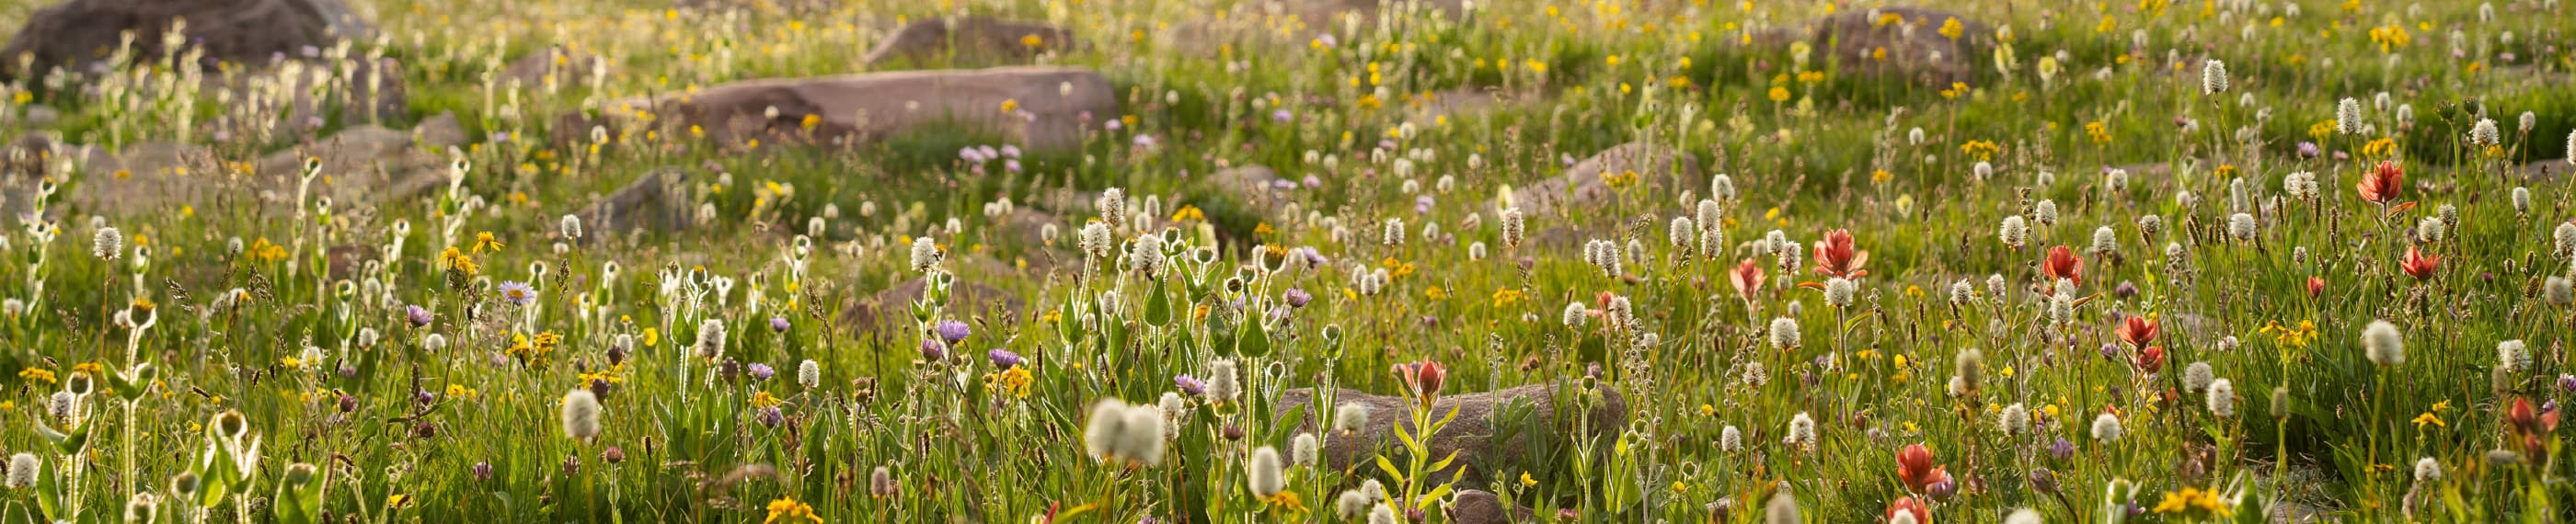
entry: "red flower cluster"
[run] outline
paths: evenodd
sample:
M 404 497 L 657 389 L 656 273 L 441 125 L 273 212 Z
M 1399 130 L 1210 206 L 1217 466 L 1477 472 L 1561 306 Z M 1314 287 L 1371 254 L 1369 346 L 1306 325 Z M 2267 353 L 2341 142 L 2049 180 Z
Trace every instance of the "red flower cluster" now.
M 1391 366 L 1390 370 L 1398 379 L 1417 399 L 1425 407 L 1432 406 L 1436 401 L 1446 376 L 1446 370 L 1436 361 L 1425 360 L 1411 363 L 1402 363 Z

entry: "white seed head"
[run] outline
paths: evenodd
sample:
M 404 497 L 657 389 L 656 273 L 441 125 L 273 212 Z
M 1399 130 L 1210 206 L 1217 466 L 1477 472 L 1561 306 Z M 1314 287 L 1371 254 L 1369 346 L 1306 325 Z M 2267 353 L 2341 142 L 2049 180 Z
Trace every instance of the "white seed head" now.
M 2368 360 L 2376 364 L 2387 366 L 2403 364 L 2405 360 L 2403 335 L 2396 326 L 2384 320 L 2375 320 L 2366 327 L 2363 333 L 2362 340 Z
M 601 406 L 597 397 L 588 389 L 574 389 L 567 392 L 562 399 L 561 423 L 567 436 L 581 440 L 586 440 L 596 437 L 601 431 Z
M 2232 418 L 2236 416 L 2235 393 L 2232 386 L 2232 381 L 2225 379 L 2216 379 L 2207 386 L 2207 406 L 2212 414 L 2222 418 Z
M 1248 479 L 1248 487 L 1256 497 L 1265 499 L 1277 494 L 1284 489 L 1286 480 L 1283 470 L 1282 460 L 1278 452 L 1270 446 L 1263 446 L 1253 451 L 1245 465 Z
M 2096 441 L 2108 443 L 2117 441 L 2121 436 L 2123 429 L 2121 421 L 2114 415 L 2108 413 L 2104 413 L 2097 416 L 2091 425 L 2090 434 Z
M 1800 347 L 1801 343 L 1800 327 L 1798 321 L 1792 318 L 1784 317 L 1779 317 L 1771 321 L 1769 328 L 1769 339 L 1774 348 L 1791 349 Z

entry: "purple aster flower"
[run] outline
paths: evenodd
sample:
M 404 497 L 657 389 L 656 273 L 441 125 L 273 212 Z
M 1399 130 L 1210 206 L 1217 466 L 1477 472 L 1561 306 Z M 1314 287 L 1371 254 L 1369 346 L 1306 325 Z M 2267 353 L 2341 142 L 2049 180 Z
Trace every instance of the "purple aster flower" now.
M 971 327 L 964 322 L 955 320 L 942 320 L 935 325 L 934 332 L 945 342 L 952 345 L 966 338 L 971 335 Z
M 1205 390 L 1205 384 L 1200 380 L 1188 374 L 1183 374 L 1174 376 L 1174 381 L 1177 388 L 1187 394 L 1195 396 L 1204 394 Z
M 2133 298 L 2137 295 L 2139 291 L 2137 287 L 2129 281 L 2121 281 L 2114 291 L 2117 297 L 2124 300 Z
M 784 419 L 783 412 L 776 406 L 762 407 L 755 416 L 755 420 L 765 426 L 774 428 L 784 423 Z
M 1139 134 L 1133 138 L 1134 145 L 1141 148 L 1150 148 L 1156 145 L 1156 140 L 1151 135 Z
M 935 338 L 923 338 L 920 344 L 920 349 L 923 359 L 934 362 L 944 360 L 946 355 L 946 345 Z
M 1337 40 L 1335 36 L 1329 33 L 1325 33 L 1316 38 L 1316 42 L 1317 42 L 1324 47 L 1330 48 L 1337 46 Z
M 752 363 L 748 365 L 748 370 L 751 376 L 756 380 L 768 380 L 776 374 L 774 368 L 764 363 Z
M 2074 442 L 2063 437 L 2059 437 L 2049 448 L 2049 454 L 2055 459 L 2061 461 L 2067 460 L 2071 458 L 2075 452 Z
M 1021 150 L 1015 145 L 1009 144 L 1005 144 L 998 150 L 1003 157 L 1013 159 L 1020 158 L 1021 154 Z
M 479 481 L 489 481 L 494 475 L 494 468 L 488 461 L 475 463 L 470 469 L 471 475 Z
M 416 305 L 407 305 L 405 311 L 405 319 L 411 326 L 416 328 L 425 326 L 434 321 L 434 314 L 426 308 Z
M 989 350 L 987 356 L 996 368 L 1006 371 L 1023 363 L 1023 357 L 1011 351 L 1000 349 Z
M 2306 141 L 2302 141 L 2297 144 L 2297 154 L 2300 159 L 2313 159 L 2317 157 L 2322 153 L 2317 143 Z
M 775 316 L 769 320 L 769 326 L 773 331 L 782 333 L 787 331 L 791 326 L 790 320 L 783 316 Z
M 514 281 L 504 281 L 499 287 L 500 296 L 506 301 L 517 306 L 524 306 L 532 302 L 536 297 L 536 289 L 524 282 Z
M 1416 195 L 1414 204 L 1414 208 L 1417 214 L 1426 214 L 1430 212 L 1435 204 L 1435 200 L 1428 194 Z
M 1295 118 L 1292 112 L 1285 109 L 1278 109 L 1273 112 L 1272 117 L 1275 122 L 1282 123 L 1286 123 L 1291 121 Z
M 1302 184 L 1309 189 L 1320 188 L 1322 184 L 1322 180 L 1317 176 L 1309 174 L 1302 179 Z
M 1291 288 L 1283 293 L 1283 298 L 1289 306 L 1299 308 L 1305 307 L 1314 298 L 1311 294 L 1299 288 Z
M 2562 391 L 2570 393 L 2576 393 L 2576 374 L 2562 374 L 2558 379 L 2558 384 Z

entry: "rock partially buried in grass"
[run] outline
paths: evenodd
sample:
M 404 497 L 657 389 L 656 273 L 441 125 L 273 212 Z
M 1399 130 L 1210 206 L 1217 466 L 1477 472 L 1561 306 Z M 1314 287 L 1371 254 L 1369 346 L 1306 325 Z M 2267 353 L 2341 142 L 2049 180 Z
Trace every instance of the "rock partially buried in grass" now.
M 1952 82 L 1970 82 L 1975 74 L 1974 67 L 1991 63 L 1991 57 L 1980 54 L 1972 44 L 1989 41 L 1993 34 L 1992 28 L 1963 16 L 1928 8 L 1897 6 L 1865 10 L 1847 9 L 1814 22 L 1809 41 L 1817 50 L 1829 52 L 1842 71 L 1875 76 L 1892 76 L 1947 88 Z M 1954 20 L 1957 24 L 1955 38 L 1944 34 L 1944 27 Z
M 1559 210 L 1582 217 L 1585 224 L 1597 224 L 1600 219 L 1616 220 L 1624 217 L 1607 212 L 1611 204 L 1623 198 L 1643 198 L 1632 201 L 1637 209 L 1655 206 L 1669 206 L 1676 187 L 1704 187 L 1708 180 L 1701 179 L 1696 158 L 1667 146 L 1641 143 L 1629 143 L 1607 149 L 1567 169 L 1563 174 L 1514 190 L 1512 203 L 1530 217 L 1551 217 Z
M 10 57 L 0 68 L 0 79 L 36 77 L 58 66 L 84 72 L 88 61 L 104 58 L 121 45 L 128 31 L 134 32 L 134 57 L 150 61 L 166 55 L 161 36 L 178 20 L 185 19 L 184 41 L 204 50 L 208 59 L 251 65 L 265 65 L 275 55 L 297 56 L 309 48 L 329 48 L 342 39 L 361 39 L 372 35 L 373 29 L 339 0 L 70 0 L 33 11 L 26 24 L 0 51 L 0 56 Z M 18 57 L 31 54 L 33 61 L 29 71 L 18 71 Z
M 1468 489 L 1459 491 L 1446 509 L 1449 522 L 1453 524 L 1504 524 L 1536 522 L 1534 511 L 1529 508 L 1505 504 L 1495 493 L 1481 490 Z
M 685 230 L 691 225 L 690 192 L 685 172 L 677 168 L 661 168 L 648 173 L 611 194 L 594 201 L 576 213 L 586 228 L 599 234 L 584 235 L 584 241 L 594 241 L 633 231 L 669 232 Z
M 870 66 L 881 66 L 900 59 L 919 65 L 943 59 L 962 64 L 1026 61 L 1046 51 L 1070 49 L 1077 45 L 1071 31 L 1050 25 L 1010 21 L 980 15 L 915 21 L 896 30 L 865 56 L 863 61 Z
M 912 278 L 875 294 L 870 298 L 862 299 L 843 316 L 846 323 L 862 329 L 876 329 L 890 338 L 890 342 L 909 344 L 907 330 L 913 328 L 910 305 L 922 297 L 928 289 L 928 282 L 921 278 Z M 1015 316 L 1026 307 L 1019 295 L 1000 289 L 961 278 L 950 285 L 948 302 L 944 310 L 950 318 L 960 319 L 977 317 L 996 318 L 1005 315 Z
M 1088 130 L 1097 128 L 1101 120 L 1118 117 L 1114 89 L 1102 75 L 1086 69 L 1059 67 L 1007 67 L 976 70 L 903 71 L 820 77 L 753 80 L 713 86 L 696 92 L 608 103 L 600 117 L 575 112 L 559 118 L 552 132 L 559 143 L 587 141 L 594 126 L 636 125 L 637 115 L 648 113 L 673 136 L 691 136 L 693 126 L 724 145 L 736 145 L 755 139 L 771 142 L 812 140 L 829 143 L 869 143 L 944 122 L 1004 134 L 1030 149 L 1064 149 L 1079 145 Z
M 1430 440 L 1434 460 L 1456 451 L 1458 457 L 1451 468 L 1465 468 L 1465 485 L 1485 485 L 1496 466 L 1511 465 L 1521 469 L 1538 466 L 1527 462 L 1544 451 L 1540 446 L 1567 446 L 1580 426 L 1592 438 L 1624 430 L 1630 417 L 1623 398 L 1616 390 L 1603 389 L 1585 418 L 1558 416 L 1558 386 L 1528 385 L 1498 391 L 1441 396 L 1434 408 L 1435 415 L 1444 416 L 1454 407 L 1458 416 Z M 1412 432 L 1410 417 L 1412 401 L 1403 397 L 1374 395 L 1343 388 L 1335 393 L 1336 406 L 1309 409 L 1301 432 L 1319 431 L 1314 423 L 1319 410 L 1332 410 L 1341 405 L 1363 405 L 1369 410 L 1367 425 L 1355 435 L 1330 434 L 1324 440 L 1323 459 L 1336 470 L 1371 461 L 1383 449 L 1391 450 L 1402 446 L 1392 432 L 1400 420 Z M 1298 388 L 1283 392 L 1276 405 L 1279 413 L 1312 402 L 1312 388 Z M 1498 422 L 1495 416 L 1507 406 L 1515 415 Z M 1568 384 L 1561 393 L 1574 394 L 1578 389 Z M 1450 473 L 1445 471 L 1436 476 L 1445 480 Z M 1575 399 L 1565 398 L 1568 407 Z
M 328 197 L 339 210 L 364 205 L 395 205 L 444 187 L 450 164 L 444 152 L 425 148 L 416 136 L 438 141 L 441 130 L 403 131 L 362 124 L 307 144 L 272 153 L 260 159 L 248 173 L 219 164 L 209 147 L 168 142 L 134 143 L 111 155 L 98 146 L 84 146 L 59 153 L 88 159 L 87 174 L 71 185 L 64 201 L 89 213 L 113 216 L 174 212 L 186 205 L 200 212 L 216 212 L 225 206 L 263 206 L 290 213 L 300 190 L 306 206 Z M 307 187 L 302 178 L 308 161 L 318 161 L 318 173 Z M 27 211 L 27 203 L 11 201 L 6 208 L 13 213 Z

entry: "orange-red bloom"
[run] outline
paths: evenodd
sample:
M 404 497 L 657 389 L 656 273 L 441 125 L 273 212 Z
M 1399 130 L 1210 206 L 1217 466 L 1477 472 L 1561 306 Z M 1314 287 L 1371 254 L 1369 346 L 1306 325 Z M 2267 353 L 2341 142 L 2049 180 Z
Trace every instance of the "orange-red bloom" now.
M 2143 349 L 2135 356 L 2135 364 L 2143 373 L 2157 373 L 2166 360 L 2165 350 L 2160 347 L 2149 346 Z
M 2418 247 L 2410 246 L 2405 258 L 2401 264 L 2401 270 L 2419 280 L 2430 279 L 2438 269 L 2441 259 L 2438 255 L 2427 255 L 2421 252 Z
M 1913 444 L 1901 449 L 1897 456 L 1899 464 L 1898 477 L 1911 490 L 1918 493 L 1923 492 L 1931 485 L 1948 479 L 1945 468 L 1935 464 L 1935 459 L 1931 451 L 1921 444 Z
M 2307 289 L 2312 299 L 2320 296 L 2325 287 L 2326 283 L 2322 277 L 2316 276 L 2311 276 L 2307 282 Z
M 2051 248 L 2042 267 L 2044 274 L 2052 280 L 2051 285 L 2055 279 L 2065 279 L 2077 285 L 2081 285 L 2083 260 L 2076 256 L 2071 248 L 2067 246 L 2059 245 Z
M 2134 346 L 2143 348 L 2151 344 L 2157 336 L 2160 328 L 2157 321 L 2142 315 L 2134 315 L 2126 318 L 2121 325 L 2116 328 L 2116 332 L 2121 340 Z
M 1931 524 L 1928 507 L 1911 497 L 1905 497 L 1899 499 L 1889 507 L 1885 519 L 1892 522 L 1898 513 L 1905 513 L 1911 515 L 1917 524 Z
M 2402 168 L 2393 161 L 2382 160 L 2355 186 L 2363 200 L 2384 205 L 2393 202 L 2402 190 L 2404 181 Z
M 1826 233 L 1824 237 L 1814 248 L 1814 257 L 1817 262 L 1814 271 L 1820 274 L 1849 279 L 1857 279 L 1868 274 L 1862 269 L 1868 259 L 1868 252 L 1856 250 L 1854 237 L 1846 230 L 1838 229 Z
M 1435 361 L 1426 360 L 1417 362 L 1396 364 L 1391 367 L 1391 372 L 1416 395 L 1418 400 L 1425 406 L 1434 405 L 1444 382 L 1446 373 L 1444 368 Z
M 1746 258 L 1729 274 L 1730 280 L 1741 297 L 1747 300 L 1751 300 L 1754 294 L 1761 288 L 1765 280 L 1764 272 L 1760 264 L 1751 258 Z

